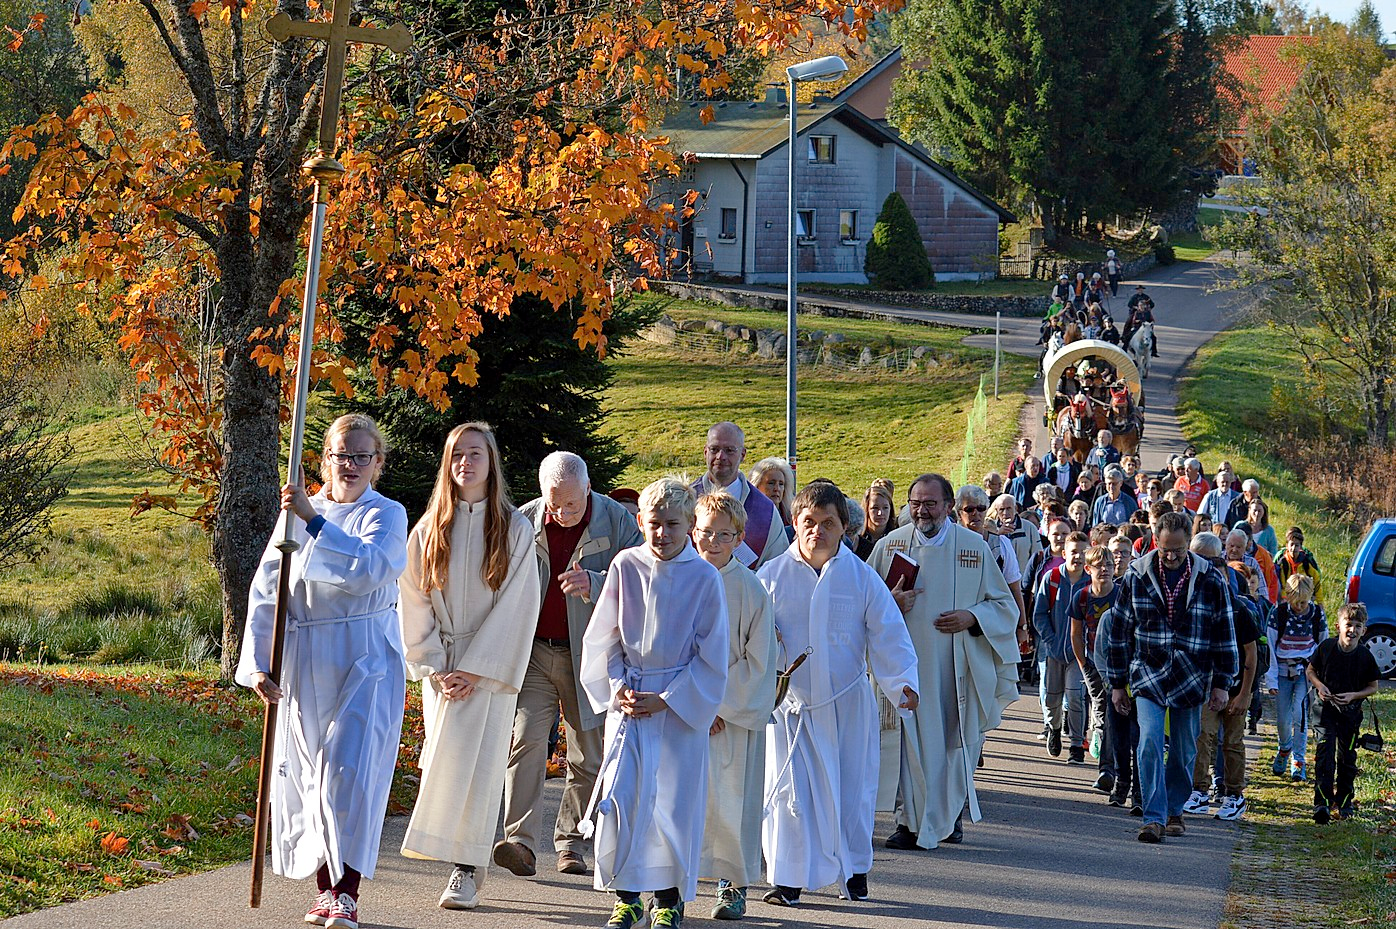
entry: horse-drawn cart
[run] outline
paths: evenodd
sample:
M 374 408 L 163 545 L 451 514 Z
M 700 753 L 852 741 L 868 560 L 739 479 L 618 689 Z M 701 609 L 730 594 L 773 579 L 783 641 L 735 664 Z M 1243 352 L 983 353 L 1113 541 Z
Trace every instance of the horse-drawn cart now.
M 1115 344 L 1099 340 L 1079 340 L 1049 350 L 1043 359 L 1043 386 L 1046 408 L 1044 423 L 1054 434 L 1062 437 L 1078 461 L 1083 460 L 1093 446 L 1099 429 L 1109 429 L 1113 435 L 1113 445 L 1125 454 L 1136 454 L 1143 431 L 1145 398 L 1139 371 L 1128 353 Z

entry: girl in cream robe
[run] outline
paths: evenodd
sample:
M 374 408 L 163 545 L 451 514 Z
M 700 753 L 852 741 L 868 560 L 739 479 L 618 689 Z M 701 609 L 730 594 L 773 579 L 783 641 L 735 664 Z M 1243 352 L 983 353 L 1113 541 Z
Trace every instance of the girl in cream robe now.
M 402 626 L 409 678 L 421 681 L 425 738 L 420 764 L 422 775 L 419 796 L 403 841 L 402 855 L 412 858 L 441 860 L 474 867 L 475 887 L 482 886 L 499 816 L 517 698 L 532 647 L 541 598 L 531 522 L 518 511 L 508 506 L 508 571 L 498 590 L 491 590 L 485 579 L 487 498 L 477 503 L 455 501 L 445 586 L 425 592 L 423 560 L 430 520 L 419 521 L 408 540 L 408 565 L 401 582 Z M 454 670 L 479 677 L 472 693 L 462 699 L 446 700 L 437 679 Z M 447 456 L 458 438 L 472 432 L 487 439 L 492 471 L 498 480 L 498 452 L 487 426 L 469 423 L 453 432 L 447 444 Z M 438 482 L 438 494 L 448 491 Z

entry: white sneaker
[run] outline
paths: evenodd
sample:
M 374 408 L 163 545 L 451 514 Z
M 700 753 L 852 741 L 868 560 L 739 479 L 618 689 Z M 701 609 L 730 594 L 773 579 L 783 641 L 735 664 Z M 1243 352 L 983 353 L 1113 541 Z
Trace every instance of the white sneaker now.
M 1210 801 L 1207 793 L 1194 790 L 1182 808 L 1184 812 L 1191 814 L 1207 814 L 1210 810 Z
M 468 870 L 458 867 L 454 867 L 438 904 L 442 908 L 453 910 L 475 909 L 480 902 L 473 870 Z
M 1229 796 L 1223 799 L 1221 806 L 1214 818 L 1226 821 L 1238 821 L 1246 811 L 1246 801 L 1244 797 L 1235 797 Z

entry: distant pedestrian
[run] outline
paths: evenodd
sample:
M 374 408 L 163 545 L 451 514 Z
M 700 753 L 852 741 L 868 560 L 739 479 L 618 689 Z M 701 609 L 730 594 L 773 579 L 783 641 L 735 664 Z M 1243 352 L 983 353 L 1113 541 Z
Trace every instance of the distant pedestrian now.
M 1110 249 L 1106 251 L 1105 272 L 1112 298 L 1118 295 L 1119 286 L 1123 269 L 1122 263 L 1118 258 L 1114 249 Z

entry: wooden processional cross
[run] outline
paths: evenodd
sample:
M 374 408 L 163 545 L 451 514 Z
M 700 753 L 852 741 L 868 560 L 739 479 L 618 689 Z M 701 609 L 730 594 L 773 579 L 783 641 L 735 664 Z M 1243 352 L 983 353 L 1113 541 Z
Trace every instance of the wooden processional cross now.
M 301 167 L 315 182 L 312 219 L 303 304 L 287 479 L 295 482 L 302 456 L 321 253 L 329 189 L 346 171 L 334 157 L 347 51 L 350 43 L 375 44 L 402 53 L 413 44 L 408 28 L 400 23 L 387 28 L 349 25 L 354 0 L 334 0 L 329 22 L 296 21 L 283 11 L 266 22 L 267 31 L 275 41 L 282 43 L 302 38 L 327 42 L 318 149 Z M 265 859 L 269 840 L 269 798 L 272 780 L 278 704 L 268 703 L 265 711 L 254 836 L 250 907 L 260 907 Z M 279 685 L 282 677 L 283 646 L 286 630 L 292 554 L 300 547 L 294 533 L 294 514 L 286 513 L 277 547 L 281 554 L 273 639 L 268 671 L 270 682 Z

